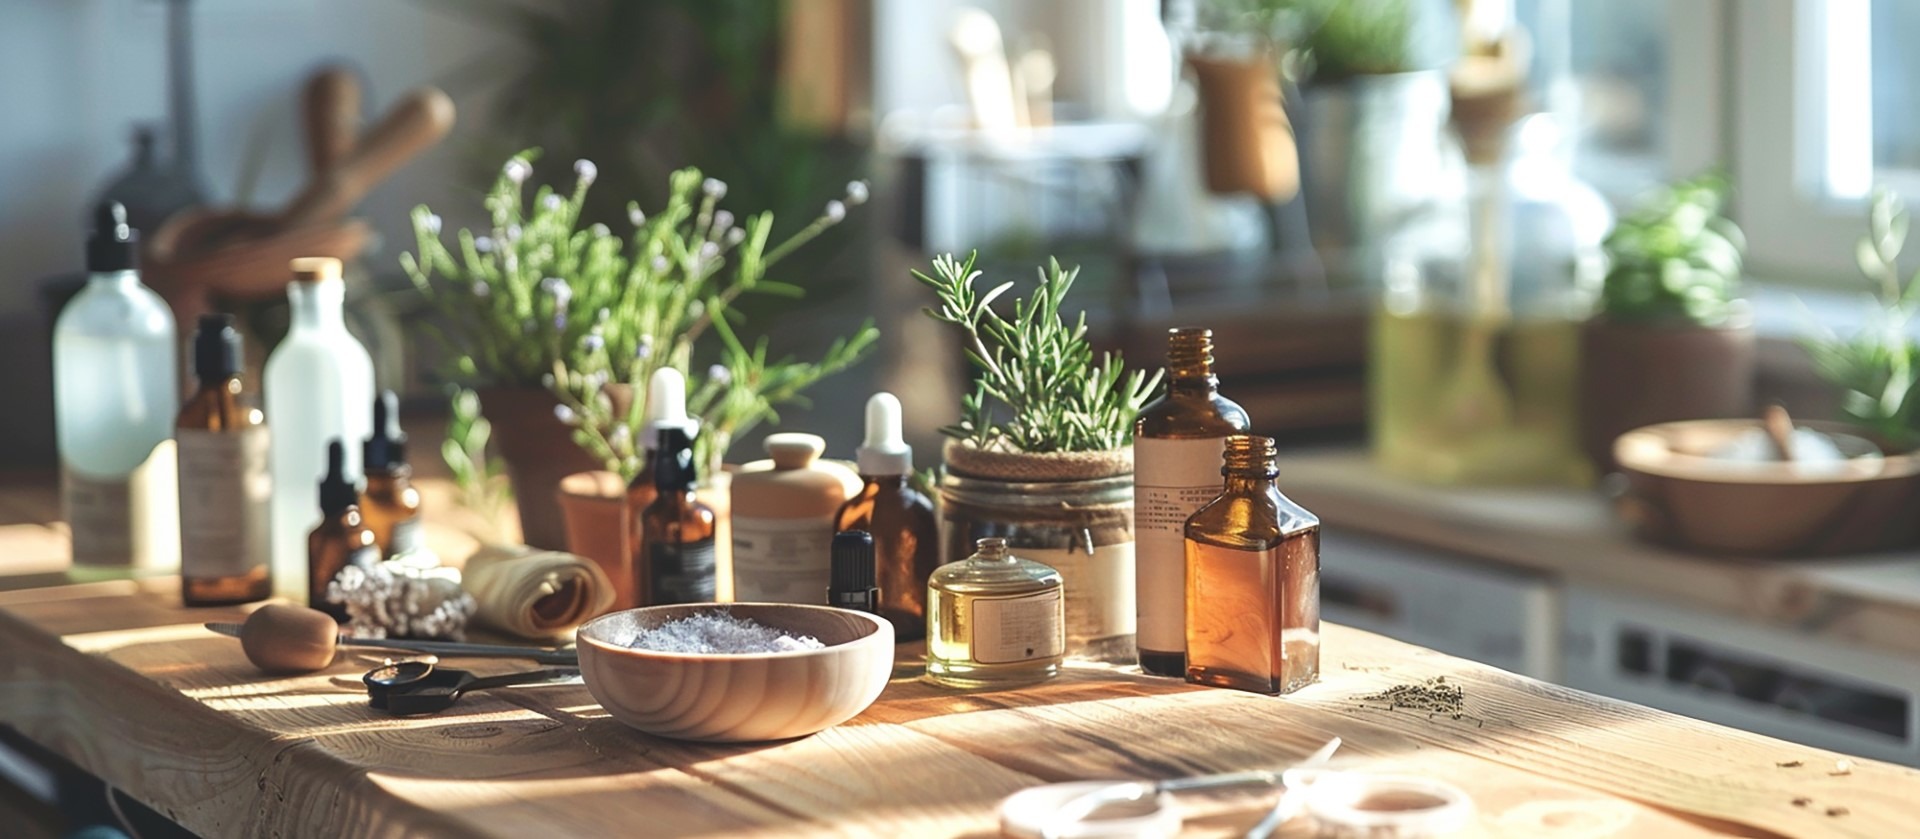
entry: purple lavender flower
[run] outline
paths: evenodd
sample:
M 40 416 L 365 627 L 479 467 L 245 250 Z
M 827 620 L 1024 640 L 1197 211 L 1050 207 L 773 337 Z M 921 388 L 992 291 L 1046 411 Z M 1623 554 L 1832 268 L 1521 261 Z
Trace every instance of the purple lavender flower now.
M 422 220 L 423 227 L 433 236 L 437 236 L 442 232 L 443 221 L 439 215 L 429 213 L 424 216 Z
M 491 253 L 494 248 L 494 242 L 490 237 L 482 236 L 474 238 L 474 247 L 477 252 L 483 254 Z
M 632 225 L 637 228 L 644 226 L 647 218 L 645 213 L 637 206 L 630 206 L 628 212 L 628 217 Z
M 710 380 L 714 383 L 722 387 L 729 385 L 733 379 L 731 370 L 724 365 L 716 363 L 710 366 L 707 372 Z
M 715 212 L 712 219 L 712 229 L 715 234 L 722 233 L 732 227 L 735 220 L 734 215 L 729 211 L 723 209 Z
M 503 168 L 503 172 L 507 179 L 517 185 L 522 184 L 531 174 L 531 168 L 527 161 L 518 157 L 510 158 Z
M 472 284 L 471 291 L 475 296 L 483 298 L 489 297 L 491 292 L 490 287 L 486 281 L 482 279 L 476 279 Z
M 548 211 L 558 210 L 564 201 L 559 195 L 550 193 L 542 199 L 541 204 L 543 208 Z
M 554 416 L 561 422 L 570 425 L 574 423 L 575 417 L 575 412 L 568 406 L 564 404 L 556 404 L 554 408 Z
M 704 180 L 702 187 L 703 193 L 708 197 L 716 201 L 722 199 L 726 195 L 728 188 L 726 182 L 713 178 L 708 178 Z
M 831 200 L 826 203 L 824 210 L 823 215 L 829 224 L 837 223 L 844 219 L 846 214 L 846 207 L 840 200 Z
M 856 180 L 848 183 L 846 187 L 846 201 L 848 205 L 856 206 L 864 203 L 870 198 L 869 185 L 864 181 Z
M 636 345 L 634 353 L 635 358 L 639 360 L 644 360 L 650 358 L 652 351 L 652 336 L 648 335 L 641 335 Z
M 745 239 L 745 231 L 740 228 L 735 228 L 727 231 L 725 238 L 726 243 L 730 246 L 738 245 Z
M 581 159 L 575 162 L 574 170 L 581 186 L 591 185 L 597 177 L 597 167 L 591 160 Z
M 605 339 L 599 332 L 590 332 L 583 337 L 581 343 L 584 350 L 589 353 L 601 351 L 605 344 Z

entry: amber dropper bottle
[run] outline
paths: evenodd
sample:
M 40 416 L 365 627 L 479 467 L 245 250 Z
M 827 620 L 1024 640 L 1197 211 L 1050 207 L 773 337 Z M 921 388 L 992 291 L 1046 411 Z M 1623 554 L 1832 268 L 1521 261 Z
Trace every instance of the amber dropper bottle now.
M 875 393 L 866 405 L 865 441 L 856 451 L 857 467 L 864 484 L 857 494 L 843 503 L 835 517 L 835 532 L 865 531 L 871 534 L 876 557 L 881 603 L 880 614 L 893 625 L 897 640 L 921 639 L 926 631 L 927 582 L 939 563 L 937 522 L 930 499 L 909 485 L 913 469 L 912 450 L 902 439 L 900 402 L 891 393 Z
M 1146 673 L 1180 678 L 1185 673 L 1185 626 L 1183 591 L 1185 561 L 1183 528 L 1188 517 L 1221 490 L 1219 466 L 1227 435 L 1246 431 L 1250 423 L 1244 409 L 1220 395 L 1212 367 L 1212 330 L 1183 326 L 1168 331 L 1167 393 L 1144 407 L 1134 423 L 1136 568 L 1139 663 Z
M 380 561 L 380 552 L 373 533 L 365 526 L 358 504 L 359 493 L 354 483 L 344 477 L 345 446 L 337 437 L 328 444 L 328 472 L 319 485 L 322 522 L 308 536 L 309 606 L 332 615 L 341 622 L 347 619 L 344 607 L 328 602 L 326 596 L 329 583 L 348 565 L 370 566 Z
M 391 390 L 385 390 L 376 400 L 373 407 L 373 435 L 363 443 L 363 461 L 366 485 L 358 504 L 363 518 L 385 558 L 424 549 L 424 539 L 421 529 L 421 501 L 419 491 L 410 485 L 411 470 L 405 452 L 407 438 L 399 425 L 399 397 Z
M 1284 496 L 1276 487 L 1275 443 L 1271 438 L 1236 434 L 1227 440 L 1223 466 L 1224 490 L 1192 516 L 1185 525 L 1187 681 L 1268 694 L 1290 693 L 1316 680 L 1319 668 L 1319 519 Z
M 268 430 L 260 410 L 245 403 L 241 372 L 242 344 L 231 314 L 201 315 L 194 343 L 194 369 L 200 385 L 179 412 L 176 424 L 180 515 L 182 597 L 186 606 L 228 605 L 263 600 L 271 594 L 268 530 L 272 497 Z
M 636 598 L 641 606 L 712 602 L 716 594 L 716 513 L 696 498 L 697 474 L 690 435 L 681 427 L 663 426 L 658 430 L 658 446 L 653 455 L 655 497 L 639 517 L 640 539 L 634 560 Z

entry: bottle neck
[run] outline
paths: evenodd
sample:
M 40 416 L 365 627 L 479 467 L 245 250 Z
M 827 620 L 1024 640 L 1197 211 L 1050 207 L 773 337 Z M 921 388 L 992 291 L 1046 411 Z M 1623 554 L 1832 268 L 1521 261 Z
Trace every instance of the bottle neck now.
M 290 327 L 296 330 L 333 330 L 344 329 L 343 307 L 344 297 L 344 284 L 338 280 L 322 280 L 318 281 L 295 281 L 288 286 L 288 298 L 290 305 Z
M 116 290 L 129 290 L 141 286 L 137 270 L 128 269 L 115 271 L 97 272 L 89 274 L 89 285 L 110 288 Z
M 910 483 L 908 475 L 871 475 L 864 474 L 860 475 L 863 482 L 879 487 L 885 487 L 908 488 Z
M 1262 493 L 1274 486 L 1276 474 L 1268 472 L 1228 472 L 1225 477 L 1225 491 L 1241 494 L 1251 494 Z
M 1212 396 L 1218 393 L 1218 379 L 1213 375 L 1208 367 L 1202 367 L 1197 370 L 1177 371 L 1169 371 L 1168 387 L 1170 393 L 1192 396 Z
M 199 383 L 199 390 L 204 393 L 222 393 L 238 396 L 243 390 L 243 383 L 240 373 L 236 372 L 229 373 L 216 373 L 212 375 L 197 375 Z

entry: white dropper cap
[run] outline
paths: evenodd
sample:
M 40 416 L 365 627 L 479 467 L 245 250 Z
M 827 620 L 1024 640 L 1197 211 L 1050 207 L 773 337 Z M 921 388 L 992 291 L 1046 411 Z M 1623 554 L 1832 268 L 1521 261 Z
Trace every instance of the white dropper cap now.
M 641 431 L 641 442 L 646 449 L 653 450 L 658 448 L 659 430 L 664 427 L 676 427 L 685 430 L 690 440 L 697 434 L 698 422 L 689 417 L 686 410 L 686 383 L 683 374 L 671 367 L 664 367 L 655 371 L 649 381 L 647 402 L 645 408 L 647 422 Z
M 913 468 L 912 449 L 904 442 L 902 434 L 902 409 L 899 401 L 892 393 L 880 392 L 871 396 L 866 405 L 864 442 L 856 451 L 856 461 L 860 474 L 872 476 L 893 476 L 910 474 Z

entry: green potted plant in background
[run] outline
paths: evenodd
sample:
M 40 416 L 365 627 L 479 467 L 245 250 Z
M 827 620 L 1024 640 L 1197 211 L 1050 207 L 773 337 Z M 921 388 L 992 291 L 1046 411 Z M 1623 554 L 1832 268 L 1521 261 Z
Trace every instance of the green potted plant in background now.
M 1875 284 L 1875 303 L 1857 331 L 1845 337 L 1829 329 L 1819 329 L 1802 342 L 1822 378 L 1841 391 L 1841 412 L 1877 437 L 1892 451 L 1907 451 L 1920 445 L 1920 423 L 1916 423 L 1916 383 L 1920 381 L 1920 348 L 1912 339 L 1910 329 L 1916 314 L 1920 312 L 1920 273 L 1901 286 L 1897 264 L 1911 222 L 1902 198 L 1888 189 L 1875 191 L 1869 207 L 1868 230 L 1856 246 L 1856 260 L 1863 274 Z
M 598 171 L 588 160 L 575 163 L 575 187 L 565 194 L 543 185 L 527 197 L 533 151 L 509 159 L 484 199 L 491 226 L 484 236 L 462 229 L 450 245 L 442 239 L 440 219 L 424 206 L 413 212 L 418 254 L 403 254 L 402 267 L 442 317 L 430 324 L 452 357 L 452 378 L 476 390 L 512 483 L 526 543 L 553 549 L 567 546 L 555 489 L 568 474 L 603 468 L 630 475 L 638 467 L 630 446 L 607 448 L 616 424 L 635 425 L 644 412 L 633 386 L 669 364 L 697 383 L 692 409 L 704 411 L 700 453 L 712 475 L 732 435 L 772 415 L 772 405 L 796 399 L 807 385 L 856 361 L 876 337 L 870 324 L 840 343 L 817 365 L 767 361 L 763 345 L 752 351 L 737 336 L 733 303 L 747 293 L 801 297 L 803 288 L 765 278 L 770 267 L 835 223 L 867 195 L 865 183 L 850 183 L 844 200 L 829 201 L 823 213 L 787 240 L 769 247 L 773 217 L 767 212 L 740 219 L 719 206 L 727 185 L 690 168 L 673 173 L 666 207 L 650 215 L 629 202 L 626 232 L 616 233 L 603 223 L 584 224 L 580 214 Z
M 1611 468 L 1614 438 L 1632 429 L 1661 422 L 1750 416 L 1754 407 L 1755 341 L 1749 305 L 1738 295 L 1745 241 L 1739 228 L 1721 214 L 1730 186 L 1723 175 L 1711 172 L 1658 188 L 1619 222 L 1603 243 L 1609 262 L 1600 292 L 1597 312 L 1582 328 L 1580 354 L 1580 413 L 1582 446 L 1601 470 Z
M 1008 281 L 983 292 L 975 286 L 980 277 L 971 254 L 965 262 L 944 255 L 932 261 L 933 272 L 913 275 L 935 293 L 939 305 L 926 309 L 930 317 L 958 328 L 975 374 L 972 391 L 962 398 L 959 421 L 940 430 L 947 437 L 940 480 L 942 562 L 954 562 L 972 554 L 975 538 L 1003 536 L 1014 554 L 1055 567 L 1066 581 L 1068 654 L 1104 660 L 1131 660 L 1134 649 L 1134 574 L 1131 428 L 1135 416 L 1158 388 L 1162 372 L 1127 371 L 1118 354 L 1096 355 L 1087 340 L 1084 312 L 1070 322 L 1061 311 L 1077 273 L 1051 261 L 1028 296 L 1012 301 L 1010 318 L 992 308 L 1015 284 Z

